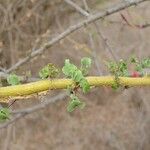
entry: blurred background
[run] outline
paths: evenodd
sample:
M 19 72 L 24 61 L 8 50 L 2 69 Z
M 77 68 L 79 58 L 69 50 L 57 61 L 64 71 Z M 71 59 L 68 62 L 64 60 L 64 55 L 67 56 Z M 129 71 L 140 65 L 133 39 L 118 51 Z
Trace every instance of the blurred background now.
M 93 88 L 87 95 L 79 94 L 81 99 L 86 102 L 86 106 L 83 111 L 78 109 L 71 114 L 66 111 L 66 109 L 69 98 L 65 97 L 62 101 L 57 102 L 50 105 L 44 109 L 28 115 L 5 128 L 0 129 L 0 150 L 35 150 L 39 149 L 48 150 L 100 150 L 150 150 L 150 96 L 148 87 L 137 87 L 124 90 L 114 91 L 108 87 Z M 135 25 L 141 26 L 150 22 L 150 2 L 145 2 L 135 6 L 131 7 L 90 24 L 77 30 L 48 49 L 41 55 L 32 59 L 20 67 L 14 72 L 19 75 L 23 75 L 30 71 L 33 78 L 38 76 L 38 70 L 48 63 L 54 63 L 60 68 L 64 65 L 64 61 L 67 57 L 74 63 L 78 65 L 82 57 L 92 57 L 93 63 L 90 75 L 105 75 L 110 74 L 105 64 L 105 61 L 117 59 L 128 59 L 132 54 L 141 59 L 146 57 L 150 57 L 150 27 L 139 28 Z M 69 26 L 74 25 L 87 17 L 82 14 L 73 8 L 67 1 L 59 0 L 0 0 L 0 67 L 4 69 L 8 69 L 20 60 L 39 48 L 42 45 L 66 30 Z M 95 13 L 106 10 L 107 8 L 118 5 L 122 0 L 73 0 L 76 5 L 90 13 Z M 33 99 L 18 101 L 12 107 L 13 110 L 18 109 L 27 108 L 43 102 L 55 95 L 59 94 L 64 91 L 50 91 L 48 95 L 44 97 L 40 97 Z

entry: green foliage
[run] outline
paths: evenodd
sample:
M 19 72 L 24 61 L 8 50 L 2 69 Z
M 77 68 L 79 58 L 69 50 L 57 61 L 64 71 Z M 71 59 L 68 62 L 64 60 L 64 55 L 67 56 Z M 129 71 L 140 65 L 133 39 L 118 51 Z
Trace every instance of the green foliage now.
M 90 86 L 88 82 L 84 77 L 79 83 L 79 84 L 83 91 L 83 93 L 85 93 L 89 92 L 90 88 Z
M 130 59 L 130 62 L 134 64 L 138 63 L 138 59 L 134 56 L 133 55 Z
M 87 57 L 85 57 L 81 59 L 81 64 L 79 68 L 75 65 L 71 63 L 69 59 L 66 59 L 62 71 L 68 79 L 69 78 L 71 79 L 76 83 L 69 86 L 68 85 L 69 95 L 71 99 L 72 100 L 70 100 L 67 108 L 68 112 L 72 112 L 73 111 L 77 108 L 83 109 L 85 105 L 85 103 L 80 100 L 76 95 L 76 91 L 77 92 L 79 88 L 81 88 L 83 93 L 85 93 L 89 92 L 90 88 L 90 86 L 85 76 L 87 76 L 92 63 L 91 59 Z M 140 61 L 135 57 L 132 57 L 128 60 L 124 60 L 122 59 L 117 62 L 115 62 L 111 61 L 106 63 L 107 66 L 111 74 L 114 75 L 114 82 L 111 87 L 115 90 L 119 88 L 120 86 L 120 78 L 118 77 L 138 77 L 145 76 L 149 77 L 150 76 L 149 71 L 150 73 L 150 58 L 147 58 Z M 49 63 L 39 71 L 39 76 L 43 79 L 51 78 L 55 78 L 58 77 L 60 70 L 54 66 L 54 64 Z M 20 78 L 15 74 L 10 74 L 7 78 L 7 82 L 11 85 L 15 85 L 20 84 Z M 5 121 L 5 120 L 9 119 L 10 114 L 9 109 L 5 108 L 1 108 L 3 109 L 0 109 L 0 121 Z M 135 66 L 134 70 L 132 74 L 129 74 L 128 68 L 131 63 Z
M 11 85 L 16 85 L 20 84 L 20 78 L 15 74 L 10 74 L 7 78 L 7 82 Z
M 113 86 L 111 86 L 113 90 L 117 90 L 120 86 L 119 79 L 118 77 L 115 77 L 115 81 L 114 79 L 115 82 L 111 85 Z
M 89 70 L 91 67 L 92 62 L 90 58 L 85 57 L 81 59 L 81 65 L 80 70 L 81 70 L 83 75 L 86 76 L 87 75 Z
M 39 74 L 40 78 L 45 79 L 50 78 L 54 78 L 58 77 L 59 73 L 59 69 L 54 66 L 55 65 L 50 63 L 48 64 L 42 68 L 39 72 Z
M 10 110 L 7 108 L 1 108 L 0 111 L 0 122 L 3 122 L 7 120 L 8 118 L 9 120 L 10 114 Z
M 131 63 L 135 64 L 135 70 L 139 72 L 144 75 L 144 69 L 150 69 L 150 58 L 146 58 L 140 61 L 135 57 L 132 57 L 130 61 Z
M 128 76 L 129 75 L 128 70 L 128 65 L 126 60 L 121 59 L 119 62 L 115 62 L 111 61 L 112 62 L 107 62 L 107 64 L 106 64 L 111 74 L 115 75 L 116 76 Z
M 69 102 L 68 107 L 67 105 L 67 110 L 68 112 L 72 112 L 73 111 L 77 108 L 83 109 L 85 107 L 85 103 L 80 101 L 78 97 L 73 94 L 70 95 L 71 99 Z
M 69 91 L 71 91 L 69 95 L 70 95 L 71 100 L 69 102 L 67 109 L 70 113 L 71 112 L 76 108 L 78 108 L 78 107 L 82 109 L 83 107 L 84 109 L 85 103 L 80 101 L 79 99 L 75 94 L 76 91 L 75 90 L 78 86 L 82 89 L 83 93 L 85 93 L 89 91 L 90 90 L 90 86 L 86 78 L 85 77 L 88 73 L 89 68 L 90 70 L 91 64 L 92 63 L 90 58 L 88 58 L 86 57 L 81 59 L 81 65 L 79 70 L 74 64 L 70 63 L 70 60 L 68 59 L 65 60 L 65 64 L 62 69 L 62 71 L 65 75 L 66 77 L 70 78 L 75 81 L 76 85 L 75 87 L 70 86 L 69 88 L 68 86 Z
M 84 76 L 81 70 L 76 67 L 75 65 L 70 63 L 69 59 L 66 59 L 65 62 L 65 64 L 63 68 L 62 69 L 63 73 L 67 76 L 65 77 L 68 77 L 72 79 L 77 83 L 79 84 L 85 94 L 87 92 L 90 90 L 90 86 L 88 82 Z M 86 64 L 82 65 L 83 71 L 84 69 L 87 73 L 87 69 L 89 68 L 89 65 L 85 63 Z
M 107 62 L 107 64 L 106 64 L 111 74 L 113 74 L 115 77 L 115 81 L 113 85 L 112 84 L 112 89 L 117 90 L 120 86 L 119 81 L 119 77 L 122 76 L 123 77 L 124 76 L 128 76 L 129 75 L 128 70 L 127 61 L 126 61 L 122 59 L 118 62 L 116 62 L 110 61 L 112 62 Z
M 128 67 L 130 64 L 134 64 L 135 65 L 135 69 L 134 69 L 136 72 L 137 70 L 140 75 L 143 75 L 150 76 L 145 73 L 145 69 L 149 69 L 148 68 L 150 69 L 150 58 L 146 58 L 140 61 L 135 57 L 133 55 L 129 60 L 125 60 L 121 59 L 119 62 L 115 62 L 111 61 L 106 63 L 107 66 L 111 74 L 115 76 L 115 82 L 112 86 L 112 88 L 116 90 L 117 89 L 120 87 L 119 81 L 119 77 L 126 77 L 130 76 L 129 74 Z

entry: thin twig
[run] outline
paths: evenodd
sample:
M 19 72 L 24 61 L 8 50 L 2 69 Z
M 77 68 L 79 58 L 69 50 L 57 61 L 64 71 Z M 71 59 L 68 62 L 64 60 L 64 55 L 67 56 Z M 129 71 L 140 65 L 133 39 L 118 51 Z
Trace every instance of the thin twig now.
M 78 12 L 84 16 L 89 17 L 89 13 L 84 10 L 76 4 L 70 0 L 64 0 L 66 3 L 70 5 L 78 11 L 76 12 Z
M 95 46 L 93 37 L 91 33 L 89 33 L 90 44 L 92 49 L 92 53 L 94 58 L 95 65 L 98 71 L 98 75 L 102 75 L 102 70 L 101 72 L 100 67 L 101 69 L 99 61 L 97 57 L 96 51 L 95 50 Z
M 113 50 L 108 42 L 108 39 L 104 36 L 99 28 L 97 23 L 95 22 L 93 23 L 95 27 L 100 38 L 102 39 L 106 46 L 108 51 L 109 51 L 114 60 L 117 61 L 117 57 L 114 53 Z M 86 0 L 83 0 L 83 2 L 85 6 L 85 8 L 86 8 L 89 13 L 90 11 L 90 9 L 89 8 Z M 91 12 L 90 14 L 92 15 Z
M 100 12 L 88 17 L 88 18 L 83 20 L 76 24 L 69 27 L 63 32 L 57 36 L 55 37 L 51 40 L 43 44 L 40 48 L 35 51 L 31 52 L 28 56 L 22 59 L 15 64 L 6 71 L 8 73 L 19 68 L 22 65 L 27 62 L 31 59 L 39 55 L 44 54 L 42 53 L 53 45 L 61 40 L 70 34 L 78 29 L 80 29 L 80 28 L 89 24 L 99 19 L 101 19 L 105 17 L 115 13 L 129 7 L 143 2 L 147 1 L 149 0 L 132 0 L 131 2 L 127 3 L 121 3 L 117 5 L 113 6 L 102 12 Z
M 20 110 L 13 111 L 10 113 L 15 114 L 17 115 L 12 119 L 7 122 L 2 124 L 1 126 L 0 124 L 0 129 L 5 128 L 9 125 L 22 118 L 25 117 L 25 116 L 30 114 L 41 109 L 43 109 L 48 106 L 52 103 L 56 102 L 57 101 L 63 100 L 67 95 L 65 93 L 61 93 L 63 94 L 60 94 L 51 98 L 46 101 L 45 101 L 42 103 L 36 105 L 32 107 Z
M 106 38 L 98 27 L 98 24 L 96 23 L 94 23 L 97 30 L 97 32 L 99 36 L 99 38 L 100 36 L 106 46 L 107 49 L 115 61 L 117 62 L 118 59 L 116 55 L 115 55 L 113 50 L 109 43 L 107 38 Z
M 92 37 L 91 33 L 88 32 L 89 37 L 90 41 L 90 43 L 92 50 L 92 56 L 93 54 L 95 64 L 98 71 L 98 75 L 102 75 L 102 71 L 101 73 L 99 62 L 95 51 L 95 46 L 93 36 Z M 71 2 L 67 4 L 72 5 L 70 6 L 74 8 L 78 11 L 76 12 L 79 12 L 84 16 L 87 17 L 91 15 L 80 7 L 76 4 L 70 0 L 68 1 Z M 87 13 L 86 14 L 89 14 L 87 15 L 85 15 L 85 13 L 82 13 L 83 12 L 85 12 Z M 80 9 L 76 9 L 76 7 L 80 8 Z M 81 10 L 83 11 L 81 12 L 80 12 L 80 11 Z M 86 1 L 85 2 L 86 4 Z

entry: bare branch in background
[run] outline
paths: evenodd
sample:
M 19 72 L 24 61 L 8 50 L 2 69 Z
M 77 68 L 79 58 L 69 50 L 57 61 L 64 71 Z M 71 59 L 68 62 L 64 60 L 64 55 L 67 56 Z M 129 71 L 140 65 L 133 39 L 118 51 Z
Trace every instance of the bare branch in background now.
M 87 1 L 86 0 L 82 0 L 86 11 L 89 12 L 89 8 L 87 4 Z
M 143 2 L 147 1 L 149 0 L 132 0 L 131 2 L 127 3 L 121 3 L 117 5 L 113 6 L 102 12 L 100 12 L 88 17 L 88 18 L 83 20 L 76 24 L 69 27 L 63 32 L 49 41 L 44 43 L 40 48 L 35 51 L 31 52 L 28 56 L 22 59 L 15 64 L 7 70 L 5 71 L 8 73 L 9 73 L 14 70 L 18 69 L 19 67 L 27 62 L 31 59 L 39 55 L 43 54 L 43 52 L 59 41 L 67 36 L 78 29 L 80 29 L 80 28 L 89 24 L 97 20 L 105 17 L 115 13 L 129 7 Z
M 96 47 L 95 46 L 93 37 L 91 33 L 88 33 L 90 41 L 91 49 L 92 49 L 92 53 L 94 60 L 98 73 L 98 75 L 102 75 L 102 71 L 100 70 L 100 66 L 96 53 L 95 49 Z M 68 4 L 72 6 L 71 7 L 75 8 L 77 11 L 78 12 L 82 14 L 82 15 L 86 17 L 90 16 L 91 15 L 76 4 L 70 0 L 64 0 L 67 1 Z M 87 13 L 82 13 L 85 12 Z M 77 8 L 79 9 L 76 9 Z
M 20 110 L 16 110 L 11 112 L 11 113 L 16 115 L 15 117 L 11 119 L 7 122 L 3 124 L 0 125 L 0 129 L 5 128 L 16 121 L 26 116 L 27 115 L 31 114 L 32 113 L 41 109 L 43 109 L 48 106 L 52 103 L 54 103 L 58 101 L 63 100 L 67 95 L 64 93 L 60 93 L 62 94 L 59 94 L 51 98 L 47 99 L 43 102 L 34 106 L 32 106 L 32 107 Z
M 2 149 L 7 150 L 9 149 L 11 139 L 12 131 L 13 126 L 11 124 L 7 129 L 7 135 L 5 141 L 4 148 Z
M 91 44 L 93 56 L 95 61 L 95 64 L 98 71 L 99 76 L 100 75 L 102 74 L 100 70 L 99 60 L 98 59 L 96 54 L 94 41 L 93 39 L 93 35 L 92 37 L 91 33 L 89 33 L 90 44 Z M 107 47 L 107 48 L 113 57 L 116 62 L 117 60 L 117 59 L 113 52 L 112 48 L 109 46 L 108 41 L 101 32 L 98 27 L 97 23 L 95 22 L 94 21 L 94 25 L 98 33 L 98 34 L 100 37 L 104 42 Z M 77 11 L 81 12 L 79 11 L 82 10 L 83 13 L 84 11 L 83 9 L 79 7 L 79 6 L 73 2 L 69 0 L 71 2 L 67 4 L 69 4 L 77 10 Z M 86 0 L 83 1 L 83 2 L 87 11 L 90 12 L 88 5 L 86 1 Z M 78 6 L 78 8 L 80 8 L 80 9 L 77 9 L 74 7 L 77 6 Z M 86 14 L 85 16 L 82 12 L 82 16 L 83 14 L 86 18 L 87 16 Z M 91 16 L 93 15 L 88 13 L 88 17 L 90 14 Z
M 97 23 L 95 22 L 94 21 L 94 25 L 100 38 L 102 39 L 105 44 L 107 49 L 115 61 L 117 61 L 117 57 L 114 53 L 113 50 L 108 42 L 108 39 L 104 36 L 99 28 Z M 85 7 L 89 13 L 90 11 L 86 0 L 83 0 L 83 2 L 85 6 Z M 91 13 L 91 15 L 92 15 L 92 14 Z
M 84 16 L 89 17 L 89 13 L 84 10 L 76 4 L 70 0 L 64 0 L 66 3 L 70 5 L 78 11 L 76 12 L 78 12 Z
M 100 63 L 97 57 L 96 50 L 95 51 L 95 46 L 93 37 L 91 33 L 89 33 L 89 37 L 90 43 L 92 50 L 92 52 L 95 64 L 96 67 L 98 72 L 98 75 L 102 75 L 103 74 L 101 70 L 100 71 L 101 66 L 100 68 Z
M 115 61 L 119 60 L 118 59 L 116 55 L 115 56 L 114 51 L 110 45 L 107 38 L 104 36 L 98 27 L 98 25 L 99 24 L 95 23 L 95 26 L 97 30 L 97 34 L 98 32 L 99 38 L 100 36 L 103 41 L 106 47 L 106 48 L 109 52 Z

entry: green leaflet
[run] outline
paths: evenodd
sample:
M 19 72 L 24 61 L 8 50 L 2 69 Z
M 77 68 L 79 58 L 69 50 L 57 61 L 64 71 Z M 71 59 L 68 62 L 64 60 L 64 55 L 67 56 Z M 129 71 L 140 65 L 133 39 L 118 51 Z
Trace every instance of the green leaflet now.
M 111 61 L 106 63 L 108 64 L 106 64 L 111 74 L 119 76 L 128 76 L 129 75 L 128 70 L 127 61 L 121 59 L 119 62 L 115 62 Z
M 85 103 L 80 101 L 77 96 L 76 96 L 72 94 L 72 96 L 70 97 L 72 97 L 70 101 L 69 102 L 68 107 L 67 105 L 67 110 L 68 112 L 72 112 L 73 111 L 77 108 L 83 109 L 85 107 Z
M 1 108 L 0 111 L 0 122 L 3 122 L 7 120 L 7 118 L 8 120 L 10 116 L 10 112 L 8 108 Z
M 111 74 L 115 76 L 115 81 L 113 85 L 112 86 L 111 85 L 112 89 L 117 90 L 120 86 L 119 81 L 119 77 L 122 76 L 129 76 L 128 68 L 128 64 L 126 60 L 121 59 L 119 62 L 112 62 L 114 61 L 107 62 L 107 67 L 108 67 Z
M 82 71 L 75 66 L 75 65 L 70 63 L 69 59 L 67 59 L 66 61 L 65 59 L 65 64 L 63 68 L 62 69 L 63 73 L 68 77 L 72 79 L 76 82 L 79 83 L 79 84 L 85 94 L 87 92 L 90 90 L 90 86 L 88 82 L 84 76 L 83 75 Z M 88 65 L 87 65 L 88 67 L 90 66 Z
M 131 63 L 135 64 L 135 70 L 139 72 L 144 75 L 144 69 L 149 69 L 150 67 L 150 58 L 146 58 L 140 61 L 135 57 L 131 58 Z
M 150 58 L 146 58 L 140 61 L 135 57 L 133 55 L 129 60 L 124 60 L 122 58 L 119 62 L 115 62 L 111 61 L 106 63 L 108 68 L 109 68 L 110 73 L 115 76 L 115 82 L 112 86 L 112 88 L 116 90 L 117 89 L 120 87 L 119 81 L 119 77 L 123 76 L 128 77 L 130 75 L 128 69 L 130 64 L 133 64 L 134 66 L 134 71 L 138 71 L 139 74 L 140 72 L 140 74 L 145 76 L 149 76 L 150 62 Z
M 84 76 L 87 75 L 92 63 L 91 59 L 86 57 L 85 57 L 81 59 L 81 70 Z
M 65 64 L 63 68 L 62 69 L 63 73 L 68 77 L 70 78 L 74 78 L 73 77 L 75 73 L 78 69 L 74 64 L 71 64 L 69 59 L 66 59 L 65 62 Z
M 79 84 L 83 91 L 83 93 L 85 93 L 89 92 L 90 88 L 90 86 L 87 80 L 86 79 L 82 79 Z
M 10 74 L 9 76 L 8 74 L 7 81 L 10 85 L 16 85 L 20 84 L 20 78 L 15 74 Z
M 56 78 L 59 74 L 59 69 L 54 66 L 54 65 L 50 63 L 48 64 L 39 71 L 39 74 L 40 78 L 44 79 L 51 78 Z

